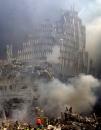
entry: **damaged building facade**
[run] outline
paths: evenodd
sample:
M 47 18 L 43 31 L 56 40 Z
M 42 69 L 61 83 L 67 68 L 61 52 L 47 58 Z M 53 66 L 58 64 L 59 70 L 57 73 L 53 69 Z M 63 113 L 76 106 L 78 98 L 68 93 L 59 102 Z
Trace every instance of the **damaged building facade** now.
M 22 43 L 22 46 L 19 50 L 18 48 L 18 52 L 16 56 L 13 56 L 12 51 L 12 47 L 8 45 L 7 50 L 8 60 L 15 59 L 21 62 L 24 62 L 29 63 L 34 66 L 38 64 L 49 62 L 48 56 L 49 57 L 53 56 L 53 60 L 54 58 L 53 52 L 55 47 L 57 48 L 58 47 L 59 48 L 58 57 L 57 56 L 58 61 L 57 63 L 55 62 L 51 62 L 52 68 L 55 75 L 65 76 L 64 77 L 79 75 L 77 74 L 82 73 L 88 73 L 88 54 L 85 49 L 86 39 L 86 34 L 85 27 L 82 23 L 81 19 L 78 17 L 78 13 L 76 11 L 72 10 L 68 10 L 63 14 L 62 15 L 59 20 L 54 22 L 50 22 L 50 20 L 45 20 L 43 23 L 35 25 L 33 35 L 29 36 L 28 40 L 26 42 Z
M 78 16 L 78 13 L 74 11 L 68 11 L 61 17 L 60 21 L 57 22 L 56 27 L 56 34 L 58 41 L 59 44 L 60 42 L 60 69 L 59 69 L 62 74 L 65 75 L 70 75 L 70 76 L 79 74 L 80 73 L 87 73 L 88 71 L 88 54 L 85 49 L 86 41 L 86 36 L 85 25 L 84 27 L 81 20 Z
M 48 20 L 43 23 L 39 25 L 36 25 L 35 29 L 34 27 L 34 35 L 29 37 L 28 42 L 23 43 L 23 46 L 21 50 L 18 50 L 18 60 L 23 61 L 28 63 L 32 63 L 33 65 L 38 64 L 40 64 L 42 62 L 46 62 L 47 60 L 47 55 L 51 55 L 52 53 L 53 47 L 56 42 L 55 41 L 55 37 L 53 35 L 53 26 Z

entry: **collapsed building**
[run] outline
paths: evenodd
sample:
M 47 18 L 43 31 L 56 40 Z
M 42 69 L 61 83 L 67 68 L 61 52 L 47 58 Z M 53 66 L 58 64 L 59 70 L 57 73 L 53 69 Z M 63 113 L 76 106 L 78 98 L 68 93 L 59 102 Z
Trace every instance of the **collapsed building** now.
M 33 66 L 35 66 L 44 62 L 48 62 L 52 64 L 52 69 L 54 73 L 57 77 L 69 77 L 78 75 L 80 73 L 86 73 L 86 75 L 89 71 L 89 61 L 88 52 L 86 52 L 86 34 L 85 27 L 82 23 L 82 21 L 79 17 L 77 12 L 73 10 L 69 10 L 64 13 L 61 16 L 57 21 L 53 22 L 50 21 L 52 20 L 47 20 L 43 21 L 40 25 L 39 23 L 34 26 L 33 33 L 32 35 L 29 35 L 28 39 L 24 42 L 22 44 L 21 48 L 18 48 L 16 55 L 14 55 L 15 51 L 13 51 L 13 47 L 14 48 L 12 45 L 8 45 L 7 48 L 7 53 L 8 61 L 12 61 L 12 59 L 15 59 L 19 61 L 24 62 Z
M 24 109 L 19 107 L 19 106 L 23 106 L 24 102 L 28 103 L 30 107 L 31 108 L 37 106 L 38 106 L 38 96 L 40 97 L 37 90 L 38 88 L 34 81 L 38 79 L 43 79 L 45 83 L 51 80 L 55 77 L 57 77 L 64 80 L 64 79 L 69 77 L 76 76 L 80 73 L 85 73 L 87 74 L 89 70 L 88 59 L 89 61 L 88 53 L 87 53 L 85 48 L 86 40 L 85 27 L 82 23 L 81 19 L 79 17 L 77 12 L 73 10 L 69 10 L 63 14 L 62 15 L 58 21 L 54 22 L 50 22 L 50 20 L 46 20 L 46 21 L 40 24 L 35 25 L 33 32 L 34 32 L 32 36 L 31 34 L 26 41 L 22 43 L 22 45 L 18 48 L 15 47 L 11 45 L 7 45 L 7 56 L 8 64 L 3 66 L 4 68 L 1 69 L 1 79 L 2 77 L 1 84 L 1 97 L 3 97 L 2 102 L 2 107 L 1 113 L 12 116 L 12 108 L 17 109 L 15 108 Z M 4 95 L 2 95 L 3 93 L 4 90 Z M 3 79 L 3 75 L 5 78 Z M 2 88 L 3 85 L 3 90 Z M 3 81 L 4 80 L 4 84 Z
M 21 63 L 15 62 L 11 64 L 7 63 L 1 66 L 0 67 L 0 118 L 14 118 L 11 116 L 13 116 L 12 114 L 18 110 L 22 110 L 24 106 L 24 104 L 28 104 L 30 111 L 34 111 L 31 109 L 34 108 L 38 106 L 38 101 L 37 103 L 38 98 L 38 94 L 37 91 L 38 87 L 35 83 L 34 81 L 38 79 L 43 79 L 45 83 L 51 80 L 52 80 L 53 76 L 48 70 L 44 68 L 44 69 L 40 66 L 36 66 L 33 70 L 32 68 L 27 66 L 27 67 Z M 30 112 L 28 112 L 28 117 L 30 114 Z

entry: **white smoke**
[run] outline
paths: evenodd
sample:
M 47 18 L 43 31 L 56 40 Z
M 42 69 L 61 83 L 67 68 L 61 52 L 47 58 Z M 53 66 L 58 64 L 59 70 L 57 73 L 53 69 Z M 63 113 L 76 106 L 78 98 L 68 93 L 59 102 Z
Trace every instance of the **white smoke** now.
M 59 46 L 54 46 L 53 51 L 52 49 L 52 54 L 49 54 L 47 57 L 47 62 L 51 63 L 55 63 L 55 64 L 59 63 L 60 50 Z
M 100 45 L 101 41 L 100 39 L 101 35 L 101 0 L 87 0 L 81 1 L 79 0 L 80 8 L 79 16 L 83 19 L 83 23 L 84 21 L 86 25 L 86 48 L 89 54 L 89 57 L 92 58 L 95 63 L 95 64 L 99 64 L 96 62 L 99 62 L 100 56 L 101 55 L 100 51 L 101 45 L 100 47 L 101 43 Z
M 101 31 L 101 23 L 100 25 L 101 21 L 101 18 L 99 18 L 97 19 L 91 23 L 87 25 L 87 47 L 86 47 L 89 52 L 91 58 L 95 60 L 96 59 L 98 58 L 97 55 L 98 57 L 97 53 L 100 53 L 100 49 L 99 42 L 100 44 L 100 39 L 101 35 L 100 37 Z
M 12 115 L 13 122 L 14 121 L 18 121 L 16 120 L 21 121 L 28 121 L 28 112 L 29 104 L 24 104 L 23 107 L 24 108 L 18 109 L 13 110 Z
M 90 75 L 79 75 L 78 77 L 70 78 L 67 84 L 63 83 L 57 79 L 54 79 L 48 82 L 46 82 L 42 80 L 35 81 L 34 85 L 30 83 L 30 88 L 34 86 L 35 85 L 37 85 L 38 90 L 36 93 L 38 99 L 38 107 L 40 107 L 48 116 L 57 117 L 55 116 L 60 116 L 61 111 L 64 111 L 66 105 L 71 106 L 72 106 L 75 113 L 76 112 L 90 112 L 93 108 L 94 104 L 95 105 L 97 98 L 95 94 L 95 90 L 97 89 L 100 84 L 100 83 L 97 79 Z M 30 109 L 32 101 L 30 103 L 26 103 L 23 105 L 23 109 L 14 111 L 13 114 L 13 119 L 23 120 L 24 119 L 28 119 L 28 113 L 26 113 L 32 109 Z M 26 91 L 25 96 L 25 97 L 30 96 L 27 98 L 31 98 L 31 100 L 32 100 L 32 96 L 36 96 L 34 95 L 35 93 L 33 92 L 31 92 L 29 96 Z M 31 91 L 34 91 L 34 89 L 31 89 Z M 34 113 L 35 112 L 31 113 L 34 114 Z M 27 89 L 26 90 L 27 92 Z M 34 116 L 33 117 L 34 119 Z
M 92 76 L 90 75 L 79 75 L 81 76 L 71 79 L 70 80 L 71 83 L 65 84 L 61 82 L 57 79 L 55 79 L 52 81 L 48 83 L 38 82 L 39 88 L 39 92 L 40 96 L 39 101 L 40 105 L 48 114 L 52 116 L 60 114 L 61 111 L 63 111 L 65 106 L 67 105 L 72 106 L 74 111 L 77 112 L 87 112 L 91 111 L 95 103 L 97 98 L 94 93 L 94 89 L 97 89 L 97 86 L 99 86 L 99 81 Z

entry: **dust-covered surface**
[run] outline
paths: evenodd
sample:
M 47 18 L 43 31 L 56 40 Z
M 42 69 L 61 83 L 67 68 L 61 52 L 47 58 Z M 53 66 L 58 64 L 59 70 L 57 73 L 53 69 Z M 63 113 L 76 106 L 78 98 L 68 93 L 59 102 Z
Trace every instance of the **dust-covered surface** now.
M 97 100 L 97 96 L 96 96 L 95 92 L 99 87 L 101 82 L 97 80 L 97 79 L 90 75 L 79 75 L 78 77 L 74 77 L 69 79 L 64 83 L 54 77 L 51 72 L 47 68 L 43 68 L 40 66 L 33 67 L 29 66 L 25 66 L 24 64 L 14 62 L 16 63 L 2 65 L 1 67 L 0 84 L 0 117 L 4 119 L 9 118 L 15 120 L 21 120 L 25 119 L 30 121 L 30 120 L 36 116 L 35 111 L 37 107 L 39 107 L 45 115 L 52 118 L 55 116 L 55 117 L 59 117 L 61 112 L 64 111 L 65 106 L 72 106 L 74 112 L 87 113 L 91 112 Z
M 19 130 L 27 129 L 29 130 L 34 129 L 38 129 L 42 130 L 40 129 L 47 130 L 45 129 L 52 130 L 89 130 L 87 129 L 92 130 L 100 130 L 101 128 L 101 118 L 96 116 L 95 113 L 93 113 L 87 116 L 88 115 L 82 115 L 78 113 L 74 113 L 72 107 L 66 107 L 64 111 L 65 112 L 62 112 L 60 117 L 57 118 L 54 114 L 54 118 L 50 118 L 43 115 L 41 115 L 35 118 L 34 122 L 32 123 L 27 122 L 26 119 L 25 119 L 21 121 L 14 121 L 13 119 L 11 120 L 3 120 L 3 122 L 0 122 L 0 127 L 3 129 L 11 129 L 9 130 L 14 129 L 18 130 L 21 129 Z

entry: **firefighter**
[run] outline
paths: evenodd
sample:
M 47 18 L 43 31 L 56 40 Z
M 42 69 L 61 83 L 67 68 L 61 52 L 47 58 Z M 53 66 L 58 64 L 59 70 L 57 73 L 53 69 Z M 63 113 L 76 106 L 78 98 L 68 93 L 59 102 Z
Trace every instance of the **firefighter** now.
M 43 124 L 41 119 L 40 118 L 39 116 L 36 120 L 36 122 L 37 128 L 42 129 L 43 128 Z

